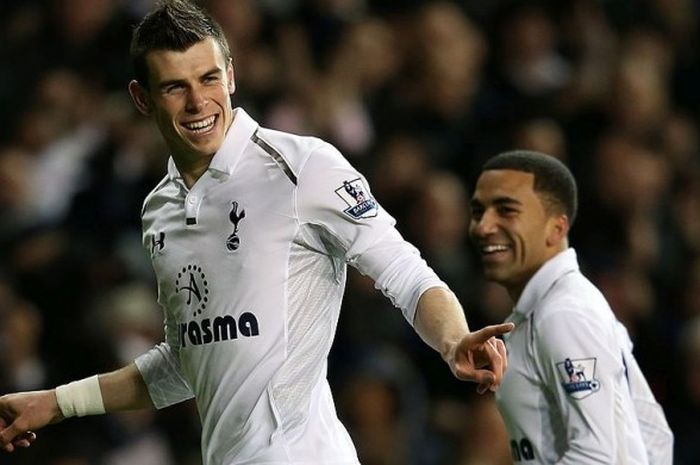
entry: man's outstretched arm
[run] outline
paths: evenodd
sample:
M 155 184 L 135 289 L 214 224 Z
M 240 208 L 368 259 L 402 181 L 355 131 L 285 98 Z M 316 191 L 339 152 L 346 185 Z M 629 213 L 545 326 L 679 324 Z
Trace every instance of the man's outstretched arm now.
M 33 432 L 49 424 L 58 422 L 68 417 L 100 414 L 110 412 L 147 408 L 153 406 L 146 386 L 137 366 L 133 363 L 113 372 L 89 378 L 53 389 L 10 394 L 0 397 L 0 447 L 7 452 L 13 452 L 16 447 L 28 447 L 35 437 Z
M 445 288 L 435 287 L 424 292 L 418 301 L 414 323 L 415 330 L 426 343 L 440 353 L 458 379 L 479 383 L 478 392 L 482 393 L 489 389 L 495 390 L 500 384 L 507 366 L 507 356 L 504 342 L 495 337 L 513 330 L 512 323 L 489 326 L 474 332 L 470 332 L 462 307 L 452 292 Z

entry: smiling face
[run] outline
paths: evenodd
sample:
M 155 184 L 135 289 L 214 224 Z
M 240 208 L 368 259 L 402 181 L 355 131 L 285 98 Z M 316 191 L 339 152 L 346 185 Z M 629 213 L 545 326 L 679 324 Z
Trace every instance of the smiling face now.
M 149 88 L 145 89 L 135 81 L 130 82 L 129 89 L 138 110 L 153 117 L 180 171 L 206 166 L 222 144 L 226 133 L 233 120 L 233 114 L 230 97 L 235 88 L 232 64 L 225 57 L 214 38 L 206 38 L 183 51 L 161 50 L 150 51 L 145 57 L 149 75 Z
M 505 286 L 514 301 L 518 299 L 527 282 L 543 264 L 567 246 L 568 220 L 565 214 L 556 212 L 546 207 L 541 196 L 534 189 L 534 175 L 525 171 L 505 170 L 485 170 L 478 179 L 472 201 L 472 218 L 470 224 L 470 236 L 481 257 L 486 278 Z

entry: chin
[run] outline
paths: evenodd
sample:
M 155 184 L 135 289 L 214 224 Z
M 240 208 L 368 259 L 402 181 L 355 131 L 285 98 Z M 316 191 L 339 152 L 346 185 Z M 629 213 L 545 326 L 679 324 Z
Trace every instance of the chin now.
M 509 282 L 511 277 L 506 274 L 503 270 L 485 268 L 483 272 L 485 277 L 487 280 L 498 284 L 505 285 Z

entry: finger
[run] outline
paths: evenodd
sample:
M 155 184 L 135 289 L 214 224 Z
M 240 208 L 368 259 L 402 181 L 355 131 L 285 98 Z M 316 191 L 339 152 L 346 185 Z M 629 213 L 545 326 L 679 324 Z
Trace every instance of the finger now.
M 496 338 L 492 338 L 493 341 L 489 340 L 490 343 L 484 344 L 484 350 L 488 360 L 488 364 L 494 376 L 494 381 L 493 385 L 499 386 L 503 377 L 504 371 L 504 360 L 497 348 Z
M 503 341 L 497 338 L 492 338 L 489 342 L 493 341 L 496 350 L 500 356 L 502 361 L 502 371 L 500 374 L 500 378 L 497 383 L 492 384 L 488 389 L 495 393 L 500 386 L 507 370 L 508 361 L 507 356 L 507 352 L 505 344 Z
M 480 384 L 485 384 L 490 385 L 494 383 L 500 384 L 500 376 L 502 372 L 500 356 L 497 350 L 487 342 L 471 350 L 465 351 L 464 356 L 456 360 L 454 373 L 457 378 L 464 381 L 471 381 Z M 474 358 L 478 353 L 479 363 L 475 363 Z
M 487 391 L 493 386 L 495 382 L 495 378 L 493 374 L 490 370 L 476 370 L 473 375 L 471 380 L 477 383 L 477 393 L 482 394 Z
M 30 447 L 31 443 L 26 439 L 21 439 L 13 442 L 13 445 L 16 447 L 26 448 Z
M 37 436 L 36 435 L 33 431 L 28 431 L 14 440 L 17 441 L 26 441 L 30 444 L 35 441 Z
M 6 428 L 0 431 L 0 445 L 3 445 L 3 447 L 11 446 L 13 441 L 26 432 L 26 431 L 19 428 L 16 421 L 15 421 Z M 9 450 L 10 453 L 13 450 Z
M 483 343 L 487 341 L 492 337 L 499 336 L 509 332 L 514 329 L 514 323 L 502 323 L 504 324 L 493 325 L 487 326 L 473 333 L 472 334 L 473 340 L 478 343 Z
M 496 337 L 492 337 L 488 339 L 486 343 L 490 345 L 495 349 L 496 349 L 496 342 L 497 338 Z
M 4 446 L 3 445 L 3 450 L 9 453 L 13 452 L 14 451 L 14 447 L 12 443 L 9 443 Z
M 508 363 L 507 350 L 505 344 L 501 339 L 495 338 L 494 338 L 496 342 L 496 348 L 498 352 L 501 356 L 503 361 L 503 365 L 504 375 L 507 370 Z

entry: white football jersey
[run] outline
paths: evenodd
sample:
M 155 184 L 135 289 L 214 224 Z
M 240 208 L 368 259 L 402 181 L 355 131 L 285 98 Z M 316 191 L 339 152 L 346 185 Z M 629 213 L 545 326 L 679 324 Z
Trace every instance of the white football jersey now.
M 188 191 L 171 158 L 167 175 L 145 200 L 142 218 L 144 247 L 150 253 L 158 284 L 158 299 L 165 312 L 166 341 L 135 361 L 158 409 L 195 396 L 202 424 L 202 449 L 204 465 L 263 464 L 358 464 L 356 453 L 347 431 L 338 421 L 326 376 L 328 353 L 334 336 L 346 279 L 346 262 L 370 276 L 412 323 L 419 296 L 429 288 L 444 286 L 411 245 L 404 241 L 394 227 L 394 220 L 374 201 L 366 181 L 332 146 L 316 138 L 298 136 L 262 128 L 239 107 L 222 146 L 201 178 Z
M 508 369 L 496 398 L 508 432 L 514 462 L 520 464 L 587 464 L 672 465 L 673 437 L 661 408 L 655 399 L 631 352 L 632 346 L 626 330 L 616 319 L 604 297 L 595 286 L 580 273 L 574 249 L 568 249 L 545 263 L 529 281 L 508 321 L 515 322 L 516 328 L 505 336 L 509 359 Z

